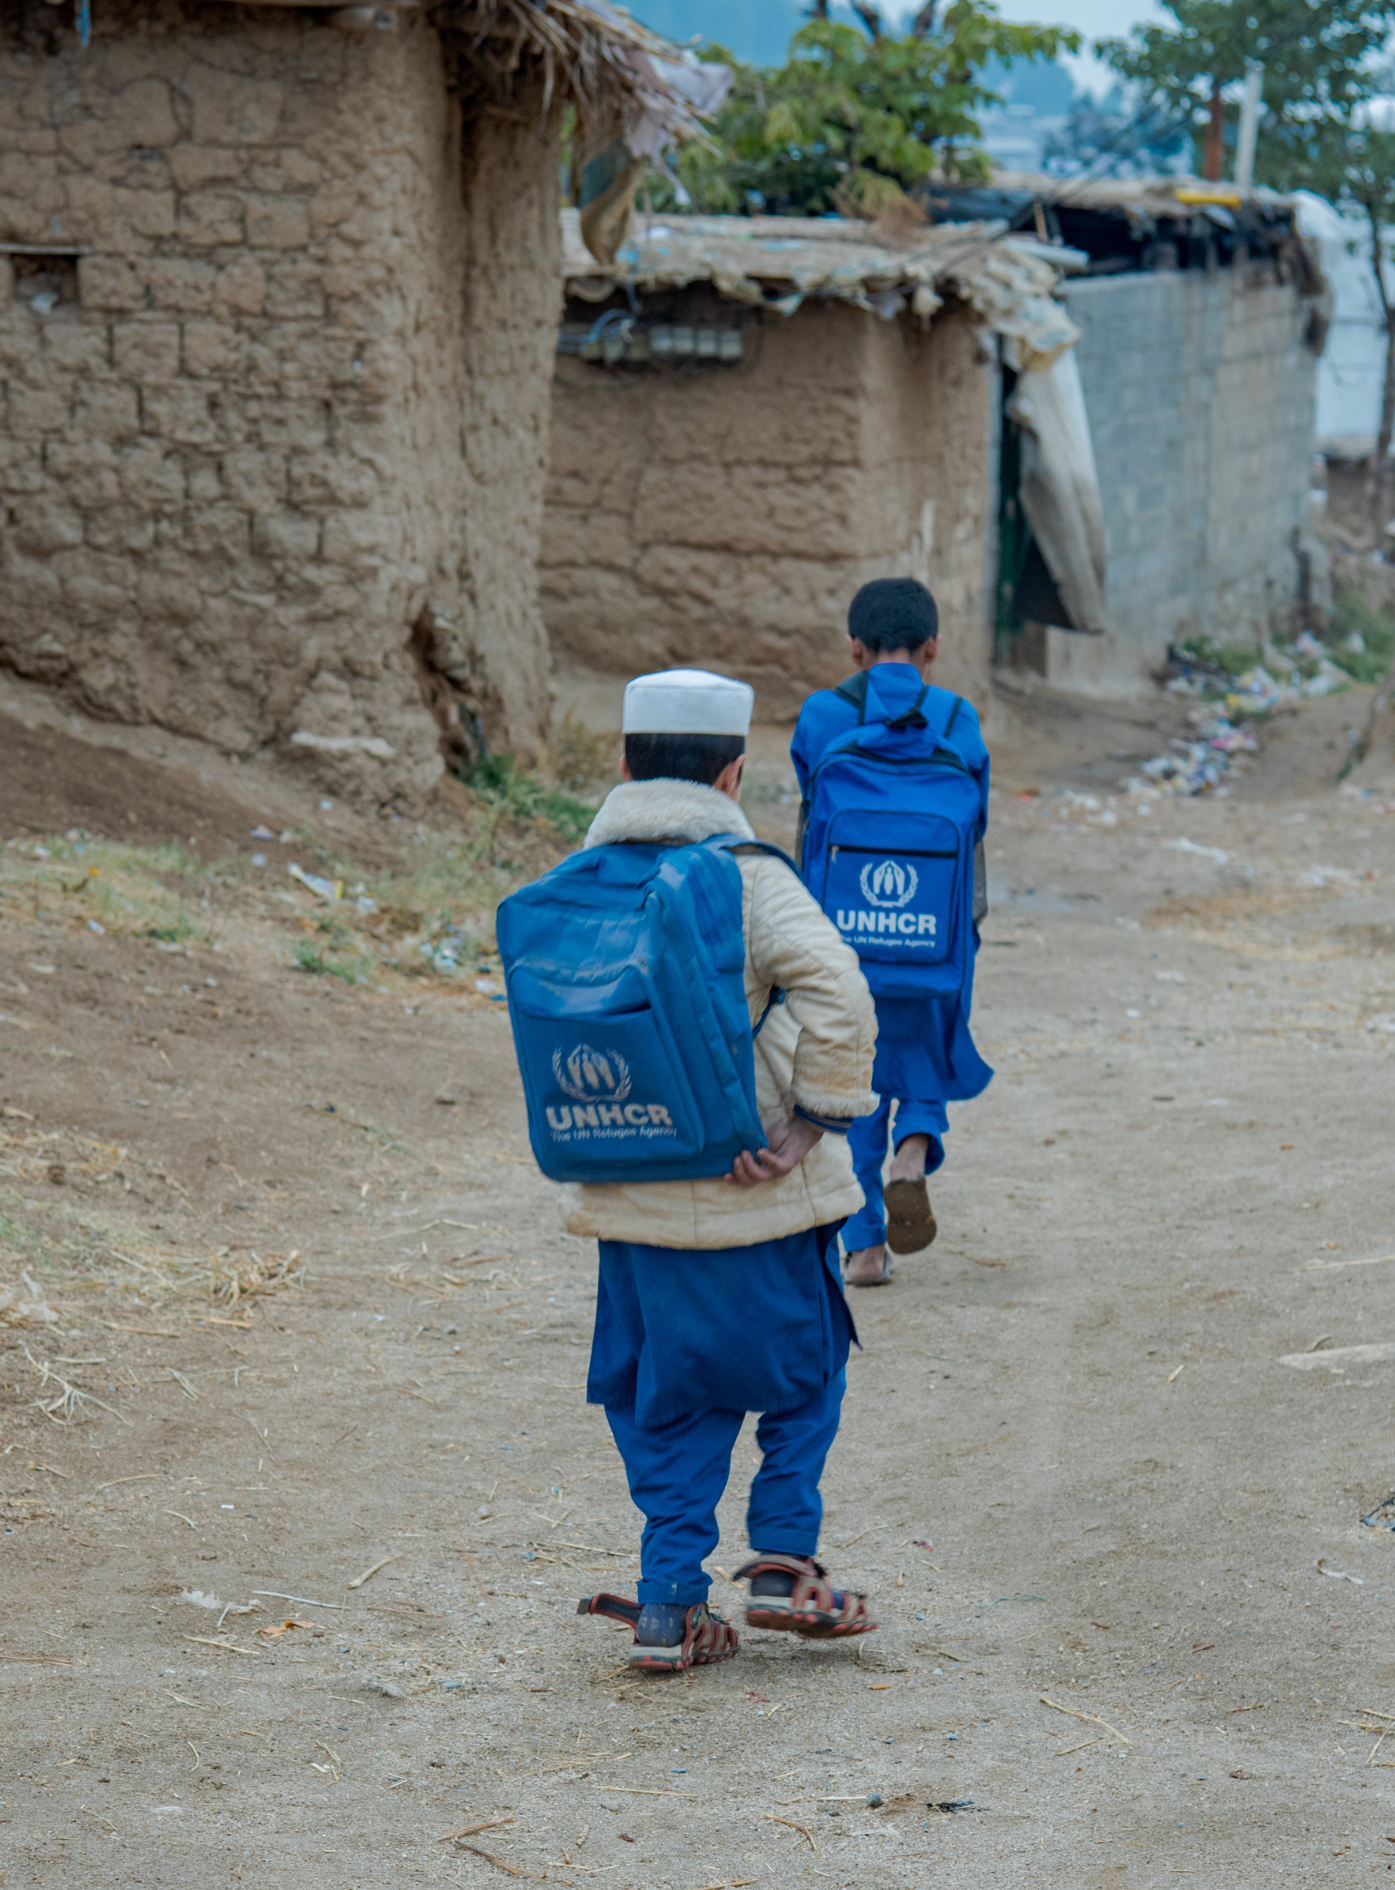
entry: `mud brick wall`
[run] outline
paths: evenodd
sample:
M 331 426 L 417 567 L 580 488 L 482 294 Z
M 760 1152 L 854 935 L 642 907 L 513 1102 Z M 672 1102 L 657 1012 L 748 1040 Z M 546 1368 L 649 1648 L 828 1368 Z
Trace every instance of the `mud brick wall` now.
M 984 703 L 990 649 L 986 610 L 995 376 L 984 363 L 978 327 L 957 315 L 942 316 L 927 333 L 905 317 L 890 323 L 846 306 L 809 302 L 792 317 L 746 318 L 742 366 L 621 375 L 569 356 L 559 358 L 553 398 L 552 448 L 543 549 L 543 602 L 556 663 L 615 673 L 686 664 L 710 666 L 752 682 L 761 719 L 792 719 L 808 692 L 846 675 L 845 610 L 856 588 L 871 576 L 913 574 L 932 585 L 942 611 L 943 637 L 937 680 Z M 665 303 L 664 319 L 732 325 L 743 312 L 703 290 Z
M 1139 687 L 1173 640 L 1202 633 L 1230 643 L 1257 642 L 1293 601 L 1299 579 L 1292 532 L 1307 519 L 1317 362 L 1303 341 L 1309 310 L 1292 285 L 1276 281 L 1271 266 L 1240 266 L 1216 272 L 1159 272 L 1063 284 L 1071 318 L 1083 329 L 1077 352 L 1103 497 L 1111 635 L 1099 639 L 1053 634 L 1048 661 L 1052 681 L 1112 691 Z
M 86 53 L 48 6 L 17 0 L 0 26 L 0 241 L 71 247 L 75 263 L 10 253 L 0 259 L 0 663 L 64 689 L 91 712 L 205 736 L 234 753 L 281 747 L 348 787 L 385 798 L 426 789 L 442 769 L 440 730 L 426 702 L 478 716 L 494 746 L 535 753 L 548 722 L 547 652 L 535 587 L 559 267 L 553 143 L 527 101 L 461 123 L 436 33 L 422 20 L 352 38 L 314 14 L 168 0 L 103 0 Z M 290 744 L 295 732 L 371 743 L 336 754 Z M 59 281 L 57 302 L 33 291 L 43 270 Z

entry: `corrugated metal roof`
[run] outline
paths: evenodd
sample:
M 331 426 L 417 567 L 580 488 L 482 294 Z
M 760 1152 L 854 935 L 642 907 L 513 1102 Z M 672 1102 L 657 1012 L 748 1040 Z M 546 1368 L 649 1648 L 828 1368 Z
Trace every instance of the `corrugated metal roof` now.
M 1130 210 L 1155 217 L 1186 216 L 1208 205 L 1239 210 L 1249 208 L 1268 214 L 1293 212 L 1293 197 L 1261 186 L 1239 187 L 1227 182 L 1213 182 L 1189 176 L 1162 176 L 1131 178 L 1065 178 L 1033 173 L 994 170 L 987 188 L 1040 197 L 1044 203 L 1068 203 L 1082 208 Z

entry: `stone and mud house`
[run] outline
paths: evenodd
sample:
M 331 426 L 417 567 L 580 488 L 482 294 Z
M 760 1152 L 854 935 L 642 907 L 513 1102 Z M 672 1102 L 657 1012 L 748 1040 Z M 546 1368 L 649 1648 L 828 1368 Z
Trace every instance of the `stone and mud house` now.
M 681 136 L 694 120 L 664 77 L 667 45 L 598 0 L 434 0 L 345 7 L 289 0 L 4 0 L 0 39 L 0 665 L 60 690 L 90 714 L 202 736 L 232 754 L 278 753 L 369 799 L 415 798 L 482 739 L 527 759 L 542 753 L 551 717 L 549 662 L 536 579 L 559 295 L 559 137 L 565 103 L 608 135 L 655 114 Z
M 1316 354 L 1323 340 L 1323 282 L 1285 198 L 1174 179 L 1086 185 L 1000 176 L 991 187 L 939 192 L 931 226 L 897 236 L 838 219 L 655 216 L 642 220 L 608 266 L 598 265 L 563 212 L 567 300 L 554 389 L 550 478 L 543 544 L 543 600 L 555 664 L 578 674 L 707 662 L 753 682 L 763 715 L 792 718 L 808 689 L 829 684 L 846 669 L 840 632 L 852 592 L 869 576 L 914 573 L 935 589 L 946 631 L 938 679 L 984 706 L 996 664 L 1090 694 L 1136 694 L 1176 640 L 1197 634 L 1253 644 L 1291 612 L 1305 570 Z

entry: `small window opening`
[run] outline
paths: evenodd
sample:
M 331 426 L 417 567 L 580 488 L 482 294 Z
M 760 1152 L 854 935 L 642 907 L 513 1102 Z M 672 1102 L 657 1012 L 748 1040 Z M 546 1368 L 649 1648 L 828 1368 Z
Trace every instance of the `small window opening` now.
M 6 246 L 12 268 L 14 298 L 28 303 L 38 315 L 48 315 L 61 304 L 79 302 L 78 261 L 79 251 L 62 252 Z

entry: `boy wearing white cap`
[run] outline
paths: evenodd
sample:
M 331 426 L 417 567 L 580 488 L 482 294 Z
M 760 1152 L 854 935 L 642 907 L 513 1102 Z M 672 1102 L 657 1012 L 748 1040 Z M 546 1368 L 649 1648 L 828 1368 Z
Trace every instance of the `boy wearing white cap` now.
M 745 999 L 754 1037 L 755 1097 L 765 1143 L 738 1154 L 728 1172 L 687 1180 L 570 1184 L 563 1194 L 567 1230 L 600 1240 L 600 1281 L 586 1397 L 604 1406 L 644 1525 L 638 1603 L 594 1595 L 581 1608 L 635 1623 L 634 1666 L 671 1672 L 734 1654 L 736 1631 L 708 1610 L 704 1559 L 718 1544 L 715 1509 L 728 1479 L 731 1451 L 747 1411 L 762 1413 L 756 1437 L 764 1459 L 750 1491 L 749 1623 L 822 1637 L 864 1632 L 873 1626 L 864 1597 L 835 1591 L 815 1557 L 822 1512 L 818 1481 L 837 1428 L 853 1327 L 837 1273 L 836 1230 L 862 1203 L 845 1138 L 852 1120 L 877 1106 L 870 1084 L 876 1017 L 858 962 L 785 861 L 760 847 L 738 806 L 753 696 L 750 686 L 702 671 L 680 670 L 634 679 L 625 691 L 623 783 L 611 792 L 587 833 L 586 848 L 681 847 L 729 835 L 740 877 Z

